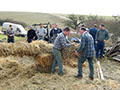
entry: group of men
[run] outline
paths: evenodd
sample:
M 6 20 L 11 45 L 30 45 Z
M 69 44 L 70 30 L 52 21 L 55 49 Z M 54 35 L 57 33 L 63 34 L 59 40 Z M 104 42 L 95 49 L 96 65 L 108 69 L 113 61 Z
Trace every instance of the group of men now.
M 33 39 L 34 40 L 37 36 L 38 40 L 44 40 L 47 34 L 45 27 L 44 29 L 42 22 L 40 25 L 40 28 L 36 29 L 35 27 L 31 26 L 30 25 L 30 29 L 27 34 L 27 39 L 28 43 L 31 43 Z M 52 25 L 52 29 L 50 31 L 50 42 L 53 43 L 56 38 L 62 31 L 58 26 L 58 23 L 56 23 Z
M 109 38 L 109 33 L 107 29 L 106 31 L 104 24 L 102 24 L 99 26 L 100 28 L 99 30 L 97 29 L 98 27 L 95 23 L 94 25 L 94 28 L 89 29 L 89 31 L 86 30 L 85 26 L 79 27 L 79 30 L 82 36 L 81 39 L 81 43 L 80 47 L 76 52 L 75 50 L 75 55 L 78 55 L 80 51 L 82 54 L 78 61 L 78 75 L 74 77 L 77 78 L 81 78 L 83 77 L 82 70 L 82 65 L 87 59 L 89 63 L 89 65 L 90 72 L 89 76 L 92 81 L 94 78 L 94 58 L 96 52 L 96 58 L 98 59 L 100 54 L 100 58 L 103 58 L 103 54 L 106 40 L 110 39 Z M 52 25 L 52 28 L 50 32 L 50 40 L 53 44 L 54 43 L 52 52 L 54 56 L 55 59 L 53 64 L 52 67 L 51 73 L 53 74 L 55 73 L 55 69 L 58 63 L 59 71 L 59 75 L 64 75 L 63 64 L 61 53 L 62 50 L 66 47 L 75 46 L 75 43 L 71 43 L 66 37 L 70 33 L 70 29 L 69 27 L 65 27 L 63 30 L 63 31 L 59 28 L 57 23 L 56 23 Z M 31 43 L 36 37 L 37 35 L 39 41 L 40 39 L 44 40 L 45 36 L 46 36 L 46 32 L 45 27 L 44 29 L 42 22 L 40 25 L 40 28 L 37 29 L 37 31 L 36 33 L 34 29 L 33 31 L 33 26 L 30 26 L 30 29 L 27 34 L 27 39 L 28 43 Z M 9 29 L 7 32 L 8 38 L 8 43 L 10 43 L 10 42 L 14 43 L 14 31 L 11 24 L 10 24 Z
M 101 24 L 100 26 L 100 30 L 97 30 L 97 26 L 95 23 L 94 28 L 89 29 L 89 32 L 87 31 L 85 27 L 79 27 L 79 30 L 82 36 L 81 39 L 81 43 L 80 47 L 76 52 L 75 50 L 75 55 L 78 55 L 80 51 L 81 53 L 82 51 L 82 54 L 78 61 L 78 75 L 74 77 L 76 78 L 80 78 L 80 80 L 83 76 L 82 71 L 82 66 L 85 61 L 88 60 L 89 64 L 90 73 L 89 76 L 92 81 L 94 78 L 94 63 L 95 49 L 96 51 L 96 58 L 98 58 L 100 53 L 100 59 L 101 58 L 103 58 L 103 53 L 104 49 L 103 51 L 105 45 L 105 41 L 109 39 L 109 33 L 105 28 L 104 24 Z M 54 74 L 55 72 L 56 65 L 58 64 L 59 70 L 59 71 L 58 75 L 62 76 L 64 75 L 63 64 L 61 53 L 62 49 L 66 47 L 75 46 L 75 45 L 76 44 L 72 43 L 66 39 L 66 36 L 69 35 L 70 31 L 70 28 L 69 27 L 65 27 L 62 33 L 59 34 L 56 38 L 54 42 L 52 53 L 53 53 L 55 60 L 52 66 L 52 68 L 51 73 Z M 100 49 L 100 52 L 99 51 Z

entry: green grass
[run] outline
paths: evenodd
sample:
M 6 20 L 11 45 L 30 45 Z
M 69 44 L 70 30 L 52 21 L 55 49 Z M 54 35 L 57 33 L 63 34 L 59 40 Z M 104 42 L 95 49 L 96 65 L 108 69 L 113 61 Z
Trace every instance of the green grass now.
M 15 42 L 16 42 L 24 41 L 25 43 L 26 39 L 25 37 L 19 37 L 15 36 Z M 6 42 L 7 42 L 8 37 L 5 35 L 0 35 L 0 40 L 4 38 L 5 38 L 7 39 L 3 41 Z

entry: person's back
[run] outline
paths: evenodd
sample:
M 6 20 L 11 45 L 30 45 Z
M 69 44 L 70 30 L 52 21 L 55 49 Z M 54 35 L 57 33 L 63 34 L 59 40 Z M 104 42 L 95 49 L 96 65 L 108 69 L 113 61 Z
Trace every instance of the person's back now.
M 98 28 L 93 27 L 95 28 L 91 28 L 89 31 L 89 32 L 92 36 L 95 41 L 96 34 L 98 30 L 96 29 Z
M 94 50 L 95 52 L 94 45 L 94 41 L 92 36 L 87 32 L 85 32 L 85 33 L 82 37 L 84 38 L 85 42 L 85 46 L 83 50 L 82 51 L 82 56 L 85 57 L 93 57 L 94 55 Z
M 89 30 L 89 32 L 92 36 L 94 40 L 94 44 L 95 42 L 95 40 L 96 34 L 98 30 L 97 27 L 99 26 L 96 24 L 94 24 L 94 27 Z

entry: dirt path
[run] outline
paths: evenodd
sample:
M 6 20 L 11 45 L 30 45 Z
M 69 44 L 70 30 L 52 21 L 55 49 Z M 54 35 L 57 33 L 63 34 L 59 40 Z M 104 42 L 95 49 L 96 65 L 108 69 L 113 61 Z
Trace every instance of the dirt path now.
M 88 63 L 87 66 L 83 68 L 83 79 L 80 80 L 73 77 L 76 75 L 77 75 L 77 68 L 67 67 L 69 66 L 64 66 L 65 72 L 65 76 L 61 77 L 57 75 L 58 73 L 58 67 L 56 70 L 55 76 L 47 73 L 40 73 L 36 68 L 35 63 L 33 58 L 27 57 L 20 58 L 18 57 L 5 57 L 7 58 L 1 57 L 0 64 L 1 69 L 0 72 L 0 89 L 3 90 L 74 90 L 72 89 L 77 90 L 120 90 L 120 62 L 113 61 L 107 60 L 101 61 L 101 64 L 103 71 L 105 79 L 105 81 L 99 80 L 96 75 L 97 75 L 96 68 L 95 69 L 95 77 L 94 81 L 92 81 L 88 78 L 89 74 L 89 72 Z

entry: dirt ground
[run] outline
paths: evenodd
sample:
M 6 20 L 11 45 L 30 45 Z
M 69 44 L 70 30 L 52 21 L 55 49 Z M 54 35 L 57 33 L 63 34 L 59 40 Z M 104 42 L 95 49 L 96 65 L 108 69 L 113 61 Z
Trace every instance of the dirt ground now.
M 97 78 L 97 74 L 96 65 L 95 63 L 95 79 L 92 81 L 88 78 L 89 74 L 89 70 L 88 63 L 83 69 L 83 79 L 77 79 L 73 77 L 76 75 L 77 75 L 77 67 L 74 68 L 69 66 L 64 65 L 65 75 L 63 76 L 58 76 L 58 72 L 59 72 L 58 68 L 56 68 L 56 72 L 53 76 L 49 73 L 40 73 L 36 66 L 34 59 L 31 57 L 22 57 L 22 58 L 10 56 L 8 57 L 0 57 L 0 90 L 120 90 L 120 62 L 115 61 L 111 60 L 100 60 L 104 76 L 105 80 L 106 81 L 103 81 Z

